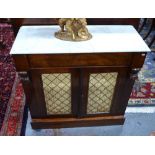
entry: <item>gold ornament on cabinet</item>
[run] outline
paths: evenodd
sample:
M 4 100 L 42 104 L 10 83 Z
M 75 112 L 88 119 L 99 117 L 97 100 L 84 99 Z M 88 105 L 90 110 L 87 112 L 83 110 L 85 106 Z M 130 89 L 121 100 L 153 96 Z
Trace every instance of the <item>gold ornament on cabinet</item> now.
M 59 27 L 60 25 L 61 30 L 55 33 L 55 37 L 62 40 L 71 41 L 84 41 L 88 40 L 92 38 L 92 36 L 89 32 L 87 28 L 86 29 L 87 22 L 85 18 L 60 18 L 58 21 Z

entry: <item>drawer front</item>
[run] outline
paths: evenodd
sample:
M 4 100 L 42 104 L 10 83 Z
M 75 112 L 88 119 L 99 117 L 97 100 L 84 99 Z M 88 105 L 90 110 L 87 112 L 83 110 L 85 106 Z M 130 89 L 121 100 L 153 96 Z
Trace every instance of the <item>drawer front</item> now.
M 49 55 L 28 55 L 28 58 L 30 65 L 31 68 L 50 67 L 69 67 L 88 66 L 130 66 L 132 59 L 132 53 L 117 53 L 113 54 L 109 53 L 106 53 L 102 54 L 75 54 Z
M 13 57 L 15 65 L 17 71 L 28 71 L 29 69 L 29 65 L 28 60 L 26 55 L 13 55 Z

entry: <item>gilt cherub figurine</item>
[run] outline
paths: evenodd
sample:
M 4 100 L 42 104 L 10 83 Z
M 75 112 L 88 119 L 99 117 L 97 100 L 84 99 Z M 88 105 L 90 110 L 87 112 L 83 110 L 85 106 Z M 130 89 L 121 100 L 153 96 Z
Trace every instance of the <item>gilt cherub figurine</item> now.
M 92 38 L 92 35 L 89 33 L 87 28 L 86 27 L 87 23 L 85 18 L 60 18 L 58 21 L 59 27 L 60 25 L 61 30 L 55 33 L 55 35 L 58 39 L 70 41 L 83 41 L 88 40 Z

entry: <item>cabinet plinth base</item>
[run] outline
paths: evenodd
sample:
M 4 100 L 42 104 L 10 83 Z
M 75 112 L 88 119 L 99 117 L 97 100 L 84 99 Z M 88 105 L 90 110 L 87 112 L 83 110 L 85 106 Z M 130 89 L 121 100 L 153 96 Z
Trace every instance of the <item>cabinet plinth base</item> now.
M 125 120 L 124 116 L 120 115 L 122 116 L 106 116 L 102 117 L 88 118 L 79 118 L 81 119 L 74 118 L 56 118 L 40 119 L 32 119 L 32 120 L 31 124 L 33 129 L 41 129 L 58 128 L 63 128 L 80 127 L 95 126 L 112 125 L 123 125 Z

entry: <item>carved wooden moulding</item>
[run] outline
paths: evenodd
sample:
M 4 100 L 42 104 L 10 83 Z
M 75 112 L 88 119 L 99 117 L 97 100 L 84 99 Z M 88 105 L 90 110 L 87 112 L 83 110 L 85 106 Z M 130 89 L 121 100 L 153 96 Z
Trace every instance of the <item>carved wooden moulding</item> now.
M 87 28 L 86 27 L 87 23 L 85 18 L 61 18 L 58 20 L 58 24 L 60 25 L 61 30 L 55 33 L 56 38 L 63 40 L 70 41 L 83 41 L 88 40 L 92 38 L 92 35 L 89 33 Z

